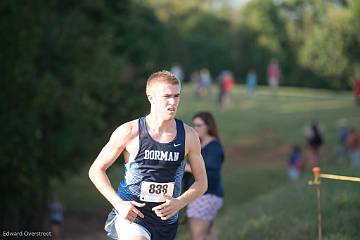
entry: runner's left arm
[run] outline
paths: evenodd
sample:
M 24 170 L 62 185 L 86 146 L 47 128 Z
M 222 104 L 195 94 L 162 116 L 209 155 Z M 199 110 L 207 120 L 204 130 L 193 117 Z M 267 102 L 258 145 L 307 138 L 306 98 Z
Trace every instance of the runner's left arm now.
M 195 181 L 191 187 L 180 196 L 177 198 L 183 202 L 184 206 L 201 196 L 206 192 L 207 188 L 207 178 L 204 161 L 201 152 L 201 147 L 199 138 L 197 132 L 192 128 L 187 126 L 187 136 L 188 142 L 186 143 L 188 148 L 187 158 L 191 169 L 192 174 L 194 177 Z
M 200 141 L 198 136 L 194 129 L 186 126 L 186 140 L 187 138 L 186 146 L 187 158 L 191 168 L 191 171 L 194 177 L 195 181 L 190 188 L 186 191 L 180 196 L 176 198 L 172 198 L 171 196 L 165 196 L 166 202 L 153 208 L 153 211 L 163 220 L 168 219 L 181 209 L 185 207 L 189 203 L 201 196 L 206 192 L 207 188 L 207 177 L 203 157 L 202 159 Z

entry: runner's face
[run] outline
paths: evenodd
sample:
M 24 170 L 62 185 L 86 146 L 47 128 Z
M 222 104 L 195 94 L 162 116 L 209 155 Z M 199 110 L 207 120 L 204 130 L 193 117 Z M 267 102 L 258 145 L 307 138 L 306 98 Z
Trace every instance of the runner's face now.
M 169 120 L 175 118 L 180 99 L 180 87 L 177 83 L 176 85 L 168 83 L 155 83 L 152 87 L 152 93 L 149 99 L 152 106 L 152 110 L 155 111 L 156 115 L 164 120 Z
M 198 134 L 200 138 L 201 139 L 208 134 L 208 128 L 206 124 L 201 118 L 198 117 L 193 120 L 193 125 Z

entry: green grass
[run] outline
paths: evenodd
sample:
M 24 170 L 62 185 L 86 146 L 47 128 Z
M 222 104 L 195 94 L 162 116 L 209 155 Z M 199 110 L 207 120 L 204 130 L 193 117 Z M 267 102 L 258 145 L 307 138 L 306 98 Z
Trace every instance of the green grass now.
M 337 125 L 340 118 L 347 118 L 351 126 L 359 126 L 360 114 L 355 112 L 352 94 L 348 92 L 331 92 L 333 91 L 293 88 L 280 88 L 277 96 L 273 96 L 266 87 L 259 87 L 254 98 L 247 98 L 244 86 L 237 86 L 232 96 L 233 100 L 232 106 L 227 109 L 221 109 L 216 103 L 216 89 L 212 89 L 212 94 L 205 98 L 199 99 L 194 96 L 191 86 L 184 86 L 178 116 L 190 125 L 192 116 L 195 112 L 206 110 L 213 112 L 218 122 L 221 135 L 226 151 L 226 159 L 223 171 L 223 180 L 225 188 L 225 205 L 221 210 L 215 224 L 221 239 L 317 239 L 316 198 L 314 186 L 310 186 L 306 183 L 311 177 L 307 170 L 300 182 L 294 184 L 288 181 L 286 173 L 286 162 L 290 147 L 294 144 L 304 145 L 303 126 L 313 119 L 319 120 L 325 136 L 325 145 L 322 151 L 320 164 L 325 172 L 356 176 L 360 176 L 360 170 L 350 169 L 345 166 L 337 165 L 335 153 Z M 324 239 L 360 239 L 360 183 L 342 182 L 324 180 L 321 185 Z M 85 213 L 101 212 L 110 207 L 88 180 L 86 167 L 83 172 L 72 178 L 64 185 L 57 183 L 59 194 L 68 212 Z M 108 171 L 114 187 L 118 184 L 124 172 L 119 163 Z M 181 224 L 177 239 L 182 240 L 189 239 L 188 228 Z
M 314 90 L 295 88 L 282 88 L 275 97 L 264 87 L 259 88 L 254 99 L 246 97 L 245 88 L 241 86 L 236 88 L 233 94 L 233 103 L 231 108 L 222 110 L 215 103 L 217 90 L 213 88 L 211 97 L 204 99 L 197 99 L 191 95 L 182 96 L 182 101 L 179 113 L 179 116 L 189 122 L 194 111 L 209 110 L 214 113 L 219 123 L 219 127 L 224 138 L 226 145 L 230 147 L 236 145 L 248 142 L 253 146 L 253 142 L 247 139 L 271 138 L 271 142 L 266 139 L 262 143 L 271 146 L 275 142 L 303 141 L 303 128 L 305 124 L 314 119 L 318 120 L 326 134 L 331 134 L 326 137 L 333 143 L 335 138 L 337 122 L 342 117 L 346 117 L 354 124 L 360 117 L 355 115 L 352 96 L 350 92 L 334 92 L 323 90 Z M 185 88 L 185 92 L 189 92 L 189 88 Z M 188 110 L 191 105 L 191 111 Z
M 296 184 L 289 183 L 281 186 L 267 193 L 265 193 L 246 203 L 241 205 L 230 205 L 225 208 L 222 214 L 217 220 L 216 225 L 223 239 L 310 239 L 316 239 L 317 235 L 317 212 L 315 187 L 308 185 L 306 179 Z M 358 183 L 323 181 L 321 185 L 322 199 L 321 197 L 322 210 L 323 232 L 325 239 L 359 239 L 360 234 L 359 230 L 360 224 L 360 191 Z M 359 175 L 360 171 L 348 170 L 344 170 L 340 173 L 351 175 Z

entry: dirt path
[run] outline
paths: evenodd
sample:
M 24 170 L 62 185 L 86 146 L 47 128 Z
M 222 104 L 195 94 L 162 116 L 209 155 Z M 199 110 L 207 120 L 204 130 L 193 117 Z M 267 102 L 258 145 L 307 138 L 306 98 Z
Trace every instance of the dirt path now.
M 104 230 L 103 229 L 107 214 L 106 212 L 95 212 L 93 213 L 66 213 L 63 227 L 62 232 L 63 232 L 62 239 L 67 240 L 102 240 L 106 239 Z
M 276 164 L 283 164 L 285 163 L 290 150 L 290 145 L 284 144 L 274 148 L 267 147 L 257 148 L 241 147 L 241 146 L 233 148 L 226 150 L 226 160 L 230 162 L 231 164 L 244 166 L 244 165 L 248 166 L 256 164 L 263 164 L 267 163 Z

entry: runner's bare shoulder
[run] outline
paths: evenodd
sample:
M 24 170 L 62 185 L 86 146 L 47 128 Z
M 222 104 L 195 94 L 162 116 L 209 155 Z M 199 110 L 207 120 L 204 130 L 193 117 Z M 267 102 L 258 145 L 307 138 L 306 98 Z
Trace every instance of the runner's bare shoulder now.
M 111 137 L 110 141 L 113 141 L 117 145 L 123 147 L 127 147 L 125 146 L 135 138 L 137 138 L 139 134 L 138 127 L 138 121 L 137 119 L 125 123 L 119 126 L 113 133 Z
M 198 135 L 194 128 L 184 123 L 184 126 L 187 139 L 188 138 L 198 138 Z
M 199 137 L 195 129 L 188 125 L 184 123 L 185 132 L 186 136 L 185 138 L 186 144 L 186 156 L 189 151 L 190 147 L 199 146 L 200 142 Z

